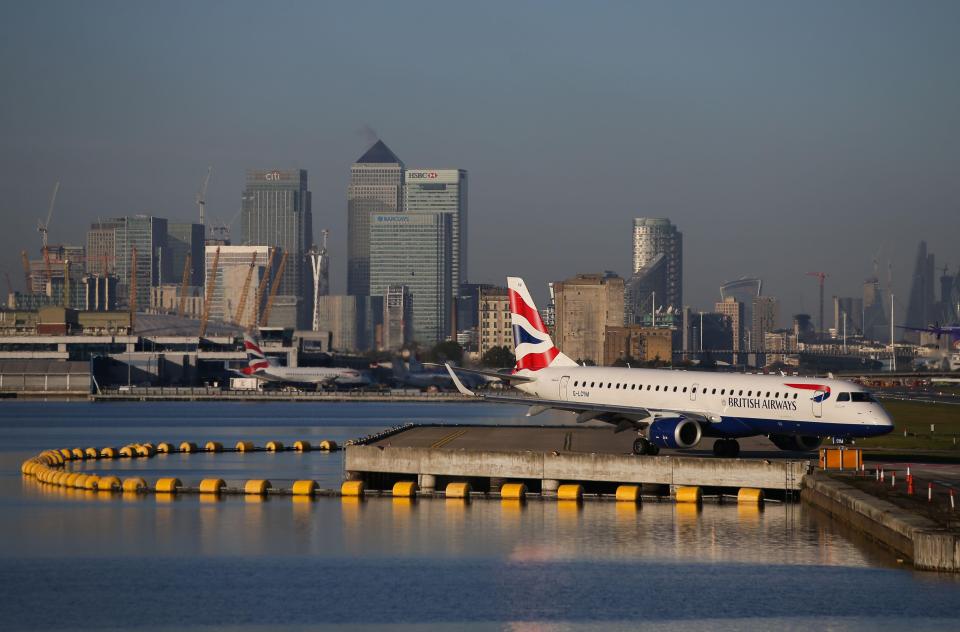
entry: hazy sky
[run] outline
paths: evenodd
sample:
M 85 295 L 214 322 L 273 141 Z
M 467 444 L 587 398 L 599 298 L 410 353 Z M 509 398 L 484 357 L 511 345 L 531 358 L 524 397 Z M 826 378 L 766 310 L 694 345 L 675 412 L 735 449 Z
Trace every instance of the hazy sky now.
M 555 3 L 59 2 L 7 2 L 0 26 L 0 268 L 22 286 L 18 252 L 25 247 L 38 257 L 37 218 L 44 216 L 54 180 L 63 182 L 50 232 L 50 242 L 82 243 L 84 230 L 95 218 L 145 212 L 180 220 L 196 217 L 195 194 L 209 164 L 214 170 L 208 195 L 208 214 L 227 221 L 238 211 L 245 168 L 308 168 L 316 231 L 331 228 L 333 291 L 345 289 L 346 190 L 350 166 L 377 133 L 411 167 L 458 167 L 470 170 L 470 280 L 501 282 L 506 274 L 523 275 L 534 288 L 582 271 L 630 272 L 632 217 L 670 217 L 685 234 L 685 303 L 711 307 L 722 280 L 760 274 L 769 292 L 784 299 L 783 312 L 816 311 L 816 281 L 804 272 L 828 271 L 827 294 L 856 295 L 878 249 L 893 262 L 895 291 L 905 298 L 919 239 L 955 272 L 960 256 L 960 2 L 764 2 Z

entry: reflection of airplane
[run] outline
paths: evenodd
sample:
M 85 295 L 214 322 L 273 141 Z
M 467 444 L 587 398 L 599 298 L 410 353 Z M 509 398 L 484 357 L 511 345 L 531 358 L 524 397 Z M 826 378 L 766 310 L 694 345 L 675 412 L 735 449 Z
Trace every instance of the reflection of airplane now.
M 853 382 L 828 379 L 644 369 L 579 366 L 556 348 L 521 278 L 509 277 L 508 284 L 515 347 L 516 364 L 513 374 L 502 377 L 528 396 L 477 395 L 461 383 L 456 372 L 448 365 L 448 371 L 460 391 L 493 402 L 530 405 L 529 416 L 552 408 L 576 413 L 578 423 L 597 419 L 617 426 L 615 432 L 631 429 L 638 432 L 633 451 L 638 454 L 656 454 L 660 448 L 694 448 L 704 436 L 717 438 L 713 450 L 717 456 L 735 457 L 739 452 L 738 438 L 765 435 L 781 450 L 813 450 L 828 436 L 843 438 L 866 437 L 887 434 L 894 428 L 890 417 L 871 394 Z
M 368 385 L 370 380 L 359 371 L 347 368 L 301 367 L 284 367 L 279 365 L 275 359 L 266 357 L 262 350 L 251 336 L 244 334 L 244 347 L 247 357 L 248 365 L 237 372 L 246 376 L 269 382 L 295 384 L 354 386 Z
M 399 386 L 404 386 L 422 389 L 454 389 L 454 384 L 450 377 L 444 369 L 433 364 L 425 365 L 417 360 L 412 353 L 406 363 L 403 358 L 397 357 L 392 361 L 394 382 Z M 485 383 L 486 379 L 478 375 L 469 375 L 467 384 L 468 388 L 476 388 Z

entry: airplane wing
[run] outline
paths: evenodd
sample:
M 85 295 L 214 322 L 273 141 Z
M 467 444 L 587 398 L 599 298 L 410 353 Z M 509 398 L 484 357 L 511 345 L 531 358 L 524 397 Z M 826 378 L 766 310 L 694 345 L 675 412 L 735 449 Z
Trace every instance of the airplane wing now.
M 458 367 L 452 369 L 456 372 L 468 374 L 497 378 L 507 382 L 521 382 L 519 383 L 534 381 L 534 379 L 527 376 L 518 375 L 487 370 L 469 369 Z M 423 363 L 424 366 L 443 368 L 443 367 L 452 368 L 447 364 Z
M 695 410 L 657 409 L 650 408 L 545 399 L 525 396 L 516 396 L 481 393 L 476 393 L 466 388 L 457 376 L 453 368 L 447 363 L 447 369 L 459 393 L 491 402 L 524 405 L 532 407 L 527 416 L 532 416 L 551 409 L 577 413 L 577 424 L 592 420 L 602 421 L 617 425 L 615 433 L 630 428 L 642 429 L 647 426 L 655 415 L 670 414 L 686 417 L 702 423 L 717 422 L 722 421 L 719 417 Z

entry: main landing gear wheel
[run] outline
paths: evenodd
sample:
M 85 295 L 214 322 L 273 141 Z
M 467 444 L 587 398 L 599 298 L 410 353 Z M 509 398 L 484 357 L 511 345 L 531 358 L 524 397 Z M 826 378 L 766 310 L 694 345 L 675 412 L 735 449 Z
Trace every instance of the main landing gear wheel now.
M 714 442 L 713 451 L 715 456 L 726 458 L 735 458 L 739 455 L 740 449 L 739 443 L 734 439 L 720 439 Z
M 660 448 L 644 437 L 639 437 L 634 441 L 633 448 L 633 453 L 636 455 L 651 455 L 651 456 L 659 454 Z

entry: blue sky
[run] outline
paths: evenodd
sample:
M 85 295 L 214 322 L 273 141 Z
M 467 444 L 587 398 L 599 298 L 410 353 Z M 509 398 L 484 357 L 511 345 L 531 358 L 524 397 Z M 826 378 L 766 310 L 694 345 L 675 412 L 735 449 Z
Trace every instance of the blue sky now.
M 84 227 L 97 218 L 144 211 L 180 220 L 195 217 L 194 195 L 209 164 L 214 170 L 208 195 L 209 214 L 227 221 L 238 211 L 245 168 L 308 168 L 316 229 L 331 228 L 334 291 L 345 288 L 346 189 L 350 163 L 364 152 L 374 130 L 409 166 L 466 168 L 470 173 L 470 267 L 472 280 L 500 282 L 506 274 L 523 275 L 534 288 L 582 271 L 630 271 L 630 220 L 636 216 L 669 216 L 685 234 L 685 302 L 700 308 L 713 305 L 720 282 L 744 275 L 762 275 L 770 292 L 784 299 L 783 313 L 816 312 L 816 283 L 805 271 L 828 271 L 827 294 L 856 295 L 876 253 L 892 261 L 896 292 L 905 298 L 917 243 L 925 238 L 941 265 L 960 266 L 960 2 L 733 2 L 592 3 L 35 2 L 10 4 L 0 27 L 0 219 L 0 267 L 20 284 L 19 250 L 39 251 L 36 219 L 44 214 L 54 180 L 63 182 L 50 241 L 81 243 Z

